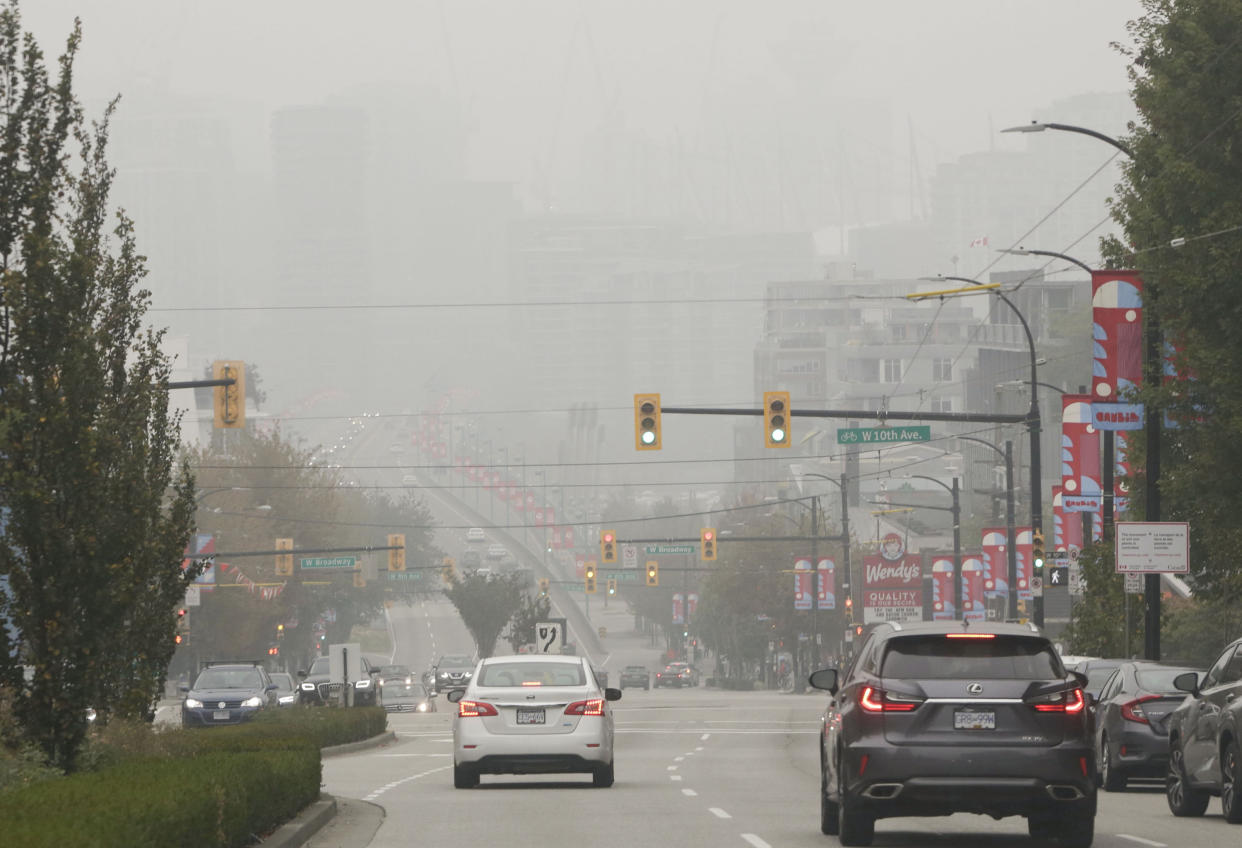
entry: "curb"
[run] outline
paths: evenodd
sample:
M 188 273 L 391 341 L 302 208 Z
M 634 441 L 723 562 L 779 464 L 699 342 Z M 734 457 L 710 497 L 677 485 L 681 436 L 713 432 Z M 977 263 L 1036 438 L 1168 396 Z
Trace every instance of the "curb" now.
M 379 747 L 396 741 L 395 731 L 390 730 L 365 740 L 321 748 L 321 757 L 328 757 L 346 754 L 375 747 Z
M 265 848 L 295 848 L 304 844 L 330 821 L 334 818 L 337 812 L 337 801 L 332 795 L 321 794 L 320 799 L 307 806 L 295 818 L 281 826 L 260 844 Z

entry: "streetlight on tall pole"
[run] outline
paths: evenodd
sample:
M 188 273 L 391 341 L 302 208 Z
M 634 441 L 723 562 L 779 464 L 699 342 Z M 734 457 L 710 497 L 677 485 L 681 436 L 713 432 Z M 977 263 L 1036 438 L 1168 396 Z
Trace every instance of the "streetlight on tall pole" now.
M 1016 617 L 1016 538 L 1013 475 L 1013 454 L 1011 441 L 1006 441 L 1004 451 L 987 440 L 971 436 L 957 435 L 957 439 L 975 442 L 986 446 L 997 452 L 1003 460 L 1005 465 L 1006 495 L 1006 524 L 1007 572 L 1010 591 L 1008 605 L 1013 617 Z M 1035 617 L 1037 626 L 1042 626 L 1042 607 L 1036 604 Z M 958 603 L 960 609 L 962 600 L 962 576 L 959 572 L 958 587 Z
M 906 475 L 907 478 L 928 480 L 937 484 L 944 488 L 951 494 L 952 502 L 950 509 L 952 520 L 954 559 L 954 567 L 956 592 L 955 605 L 955 616 L 958 620 L 962 619 L 961 565 L 960 510 L 960 500 L 959 477 L 952 477 L 952 487 L 947 485 L 937 478 L 925 475 Z

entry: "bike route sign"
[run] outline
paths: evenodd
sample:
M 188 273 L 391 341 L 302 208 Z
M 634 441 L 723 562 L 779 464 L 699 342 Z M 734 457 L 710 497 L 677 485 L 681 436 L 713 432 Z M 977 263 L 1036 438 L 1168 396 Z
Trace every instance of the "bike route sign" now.
M 892 426 L 868 428 L 838 428 L 837 433 L 838 444 L 847 445 L 882 444 L 901 442 L 926 442 L 931 440 L 930 425 L 918 425 L 914 426 Z

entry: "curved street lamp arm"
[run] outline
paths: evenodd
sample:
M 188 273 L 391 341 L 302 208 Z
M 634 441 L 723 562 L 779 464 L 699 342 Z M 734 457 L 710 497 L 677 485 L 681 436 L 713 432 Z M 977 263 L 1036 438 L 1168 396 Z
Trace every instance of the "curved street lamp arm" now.
M 1134 155 L 1132 150 L 1122 142 L 1097 131 L 1078 126 L 1051 122 L 1037 122 L 1033 121 L 1029 124 L 1004 129 L 1000 132 L 1041 132 L 1046 129 L 1072 132 L 1089 136 L 1105 142 L 1133 159 Z
M 1053 257 L 1058 258 L 1076 265 L 1090 274 L 1095 273 L 1093 269 L 1085 263 L 1073 257 L 1066 254 L 1054 251 L 1033 249 L 1019 248 L 1015 249 L 1005 249 L 1000 252 L 1015 255 L 1032 255 Z

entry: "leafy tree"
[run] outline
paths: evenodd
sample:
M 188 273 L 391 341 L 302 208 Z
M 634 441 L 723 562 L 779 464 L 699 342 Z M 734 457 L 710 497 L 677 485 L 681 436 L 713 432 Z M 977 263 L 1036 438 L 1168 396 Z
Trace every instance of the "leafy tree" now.
M 148 714 L 173 649 L 174 613 L 194 572 L 179 567 L 192 519 L 192 476 L 184 466 L 176 470 L 178 418 L 169 412 L 166 388 L 171 365 L 160 350 L 161 332 L 142 328 L 150 294 L 137 286 L 146 273 L 129 220 L 119 213 L 109 230 L 109 193 L 114 175 L 105 158 L 113 103 L 99 122 L 88 127 L 72 89 L 74 60 L 81 38 L 76 24 L 52 82 L 34 38 L 23 34 L 15 1 L 0 9 L 0 95 L 4 105 L 0 154 L 0 423 L 4 461 L 0 466 L 0 511 L 6 519 L 0 543 L 0 573 L 8 577 L 9 590 L 0 607 L 18 630 L 17 645 L 0 645 L 0 677 L 15 693 L 14 714 L 23 732 L 58 767 L 72 771 L 86 731 L 85 709 L 92 705 L 102 716 Z M 24 663 L 34 667 L 29 687 L 22 685 Z
M 473 572 L 462 573 L 457 572 L 449 580 L 445 593 L 457 609 L 463 622 L 475 640 L 478 656 L 483 659 L 491 656 L 500 633 L 521 608 L 527 585 L 527 576 L 518 573 L 492 574 Z
M 551 613 L 551 601 L 549 597 L 543 596 L 532 597 L 523 591 L 519 596 L 519 605 L 510 618 L 505 638 L 514 654 L 524 646 L 536 642 L 536 626 L 538 622 L 547 620 Z
M 1145 604 L 1143 595 L 1130 595 L 1129 634 L 1127 647 L 1126 614 L 1126 599 L 1124 591 L 1124 578 L 1116 573 L 1114 549 L 1111 544 L 1097 544 L 1084 549 L 1079 560 L 1086 587 L 1082 600 L 1073 607 L 1070 623 L 1062 635 L 1070 654 L 1103 657 L 1123 657 L 1132 655 L 1141 650 L 1143 642 Z
M 1166 341 L 1177 349 L 1172 362 L 1184 378 L 1145 388 L 1140 394 L 1149 407 L 1168 411 L 1181 425 L 1164 433 L 1160 457 L 1161 519 L 1190 521 L 1193 580 L 1198 591 L 1235 599 L 1242 591 L 1242 574 L 1235 566 L 1242 552 L 1242 526 L 1235 506 L 1242 501 L 1242 475 L 1229 472 L 1242 467 L 1242 336 L 1237 316 L 1242 304 L 1237 278 L 1242 257 L 1242 145 L 1237 144 L 1242 93 L 1242 52 L 1236 48 L 1242 33 L 1242 4 L 1229 0 L 1144 0 L 1145 15 L 1128 26 L 1133 44 L 1119 48 L 1129 58 L 1133 99 L 1141 118 L 1125 140 L 1132 150 L 1111 212 L 1124 231 L 1124 240 L 1109 240 L 1104 245 L 1112 266 L 1137 268 L 1143 275 L 1145 320 L 1156 322 Z M 1146 497 L 1143 476 L 1147 452 L 1143 432 L 1132 434 L 1130 459 L 1137 472 L 1131 486 L 1133 515 L 1144 516 Z M 1169 246 L 1174 238 L 1187 239 L 1181 247 Z

